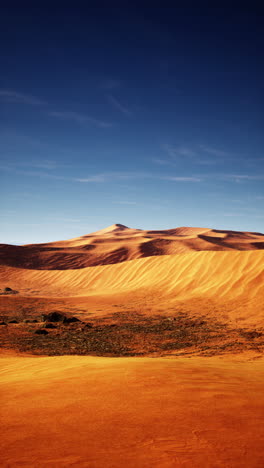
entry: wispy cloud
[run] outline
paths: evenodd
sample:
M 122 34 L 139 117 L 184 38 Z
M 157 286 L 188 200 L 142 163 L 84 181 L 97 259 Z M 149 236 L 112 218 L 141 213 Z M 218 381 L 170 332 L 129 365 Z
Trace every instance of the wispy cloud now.
M 71 179 L 65 176 L 47 173 L 40 171 L 34 171 L 20 170 L 16 170 L 16 172 L 22 175 L 34 177 L 47 178 L 59 180 L 69 180 Z
M 112 123 L 96 119 L 92 117 L 74 112 L 68 111 L 51 111 L 47 113 L 53 117 L 63 120 L 68 120 L 76 122 L 82 125 L 93 124 L 101 128 L 107 128 L 112 127 Z
M 88 183 L 105 183 L 120 180 L 138 179 L 142 178 L 153 177 L 152 175 L 147 173 L 123 172 L 110 172 L 94 174 L 89 175 L 86 177 L 77 177 L 53 174 L 43 171 L 27 170 L 21 169 L 11 165 L 5 164 L 0 165 L 0 169 L 6 171 L 27 176 L 34 177 L 46 178 L 58 180 L 63 180 L 71 182 Z
M 21 162 L 21 165 L 33 167 L 42 169 L 53 170 L 59 168 L 57 167 L 62 167 L 60 163 L 59 165 L 56 161 L 48 160 L 43 160 L 41 161 L 34 161 L 22 164 Z M 63 167 L 65 166 L 64 164 Z
M 101 82 L 100 87 L 107 90 L 115 89 L 121 86 L 121 81 L 117 79 L 113 79 L 109 78 L 111 79 L 106 79 Z
M 227 152 L 222 150 L 205 145 L 200 145 L 200 149 L 205 152 L 214 156 L 222 157 L 226 157 L 230 156 L 230 153 Z
M 34 171 L 29 170 L 19 169 L 15 166 L 3 164 L 0 165 L 0 170 L 9 172 L 23 175 L 33 177 L 37 177 L 54 179 L 61 180 L 71 180 L 71 178 L 61 175 L 52 174 L 41 171 Z
M 51 109 L 51 110 L 46 109 L 48 115 L 62 120 L 68 120 L 73 121 L 81 125 L 91 124 L 101 128 L 107 128 L 112 127 L 113 124 L 90 116 L 71 111 L 52 110 L 52 108 L 48 103 L 41 100 L 35 97 L 23 94 L 19 92 L 12 90 L 0 89 L 0 101 L 2 101 L 10 103 L 23 104 L 35 106 L 46 106 Z
M 117 202 L 113 202 L 113 204 L 128 205 L 135 205 L 138 203 L 134 201 L 115 201 Z
M 213 165 L 218 162 L 211 158 L 204 158 L 201 154 L 201 150 L 199 150 L 199 147 L 192 147 L 184 145 L 180 146 L 174 146 L 167 144 L 162 144 L 161 149 L 166 152 L 170 159 L 166 160 L 154 159 L 153 162 L 159 164 L 163 161 L 162 165 L 163 164 L 169 164 L 174 167 L 176 161 L 183 160 L 188 160 L 195 164 L 204 165 Z
M 175 176 L 163 176 L 165 177 L 161 177 L 161 179 L 170 181 L 181 182 L 202 182 L 202 178 L 196 177 L 190 176 L 192 177 L 179 176 L 181 177 Z
M 12 103 L 23 104 L 35 106 L 43 106 L 47 104 L 47 103 L 35 97 L 28 95 L 26 95 L 16 91 L 3 89 L 0 89 L 0 100 L 5 102 Z
M 118 180 L 122 180 L 137 179 L 135 180 L 144 179 L 148 179 L 165 180 L 179 182 L 201 182 L 203 178 L 192 176 L 176 176 L 166 175 L 162 176 L 151 173 L 145 172 L 105 172 L 107 173 L 102 173 L 83 178 L 76 178 L 75 180 L 79 182 L 98 182 L 100 183 Z
M 47 172 L 39 170 L 28 170 L 20 169 L 14 166 L 6 165 L 0 165 L 1 169 L 9 172 L 31 177 L 35 177 L 66 181 L 70 182 L 87 183 L 109 183 L 118 181 L 147 179 L 164 180 L 175 182 L 200 182 L 203 180 L 201 176 L 175 176 L 167 175 L 161 176 L 154 174 L 146 172 L 108 172 L 88 175 L 87 177 L 78 177 L 68 176 L 57 174 Z
M 236 213 L 232 212 L 234 213 L 223 213 L 223 216 L 226 217 L 233 217 L 231 218 L 236 217 L 243 217 L 246 215 L 241 213 Z
M 115 172 L 111 171 L 109 172 L 101 173 L 81 178 L 75 178 L 75 181 L 84 183 L 89 182 L 96 182 L 101 183 L 118 180 L 125 180 L 134 179 L 149 178 L 153 177 L 152 174 L 143 172 Z
M 132 113 L 129 109 L 119 102 L 116 98 L 111 95 L 108 95 L 107 97 L 109 102 L 118 110 L 122 113 L 127 116 L 131 116 L 132 114 Z
M 147 173 L 132 173 L 134 172 L 128 173 L 110 173 L 112 172 L 107 173 L 94 175 L 86 178 L 78 178 L 74 180 L 85 183 L 86 182 L 97 182 L 101 183 L 108 182 L 116 180 L 143 179 L 152 178 L 150 179 L 165 180 L 177 182 L 201 182 L 202 178 L 198 177 L 188 176 L 157 176 L 153 174 Z
M 49 218 L 48 221 L 52 221 L 53 222 L 55 221 L 59 223 L 61 222 L 74 223 L 78 223 L 82 221 L 80 219 L 66 218 L 55 216 L 57 217 L 51 218 Z
M 186 146 L 182 146 L 176 147 L 168 144 L 164 144 L 160 147 L 165 151 L 166 151 L 168 155 L 172 158 L 176 158 L 179 156 L 193 157 L 196 156 L 196 152 L 192 149 Z
M 264 175 L 261 174 L 257 175 L 239 174 L 226 174 L 222 176 L 222 177 L 227 180 L 230 180 L 238 182 L 247 181 L 253 181 L 264 180 Z
M 190 159 L 193 163 L 201 165 L 214 165 L 220 163 L 224 158 L 228 158 L 230 161 L 230 154 L 224 151 L 205 145 L 199 145 L 189 146 L 187 145 L 175 146 L 168 144 L 163 144 L 161 147 L 162 150 L 166 152 L 170 159 L 169 159 L 168 163 L 174 164 L 175 160 L 184 159 Z M 211 158 L 207 157 L 204 157 L 204 153 L 211 156 Z M 157 160 L 153 160 L 153 162 L 157 162 Z
M 155 158 L 154 159 L 153 157 L 152 162 L 159 165 L 176 165 L 172 163 L 170 163 L 172 162 L 165 159 Z
M 75 178 L 74 180 L 78 182 L 85 183 L 90 183 L 88 182 L 95 183 L 102 183 L 106 182 L 106 181 L 108 177 L 106 174 L 96 174 L 98 175 L 93 175 L 88 177 L 82 178 Z
M 11 171 L 15 169 L 27 168 L 52 170 L 65 168 L 69 168 L 73 167 L 72 165 L 63 163 L 58 163 L 58 162 L 54 160 L 42 159 L 38 159 L 30 161 L 11 161 L 2 159 L 1 161 L 0 159 L 0 166 L 2 170 L 6 170 Z

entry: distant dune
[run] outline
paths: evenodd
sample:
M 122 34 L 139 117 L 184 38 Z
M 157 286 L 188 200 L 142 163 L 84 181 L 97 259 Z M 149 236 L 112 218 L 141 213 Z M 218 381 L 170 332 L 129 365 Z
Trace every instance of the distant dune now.
M 43 270 L 57 270 L 80 269 L 91 266 L 114 264 L 146 257 L 166 255 L 183 254 L 195 251 L 243 251 L 264 249 L 264 235 L 260 233 L 219 230 L 204 228 L 181 227 L 168 230 L 142 230 L 129 228 L 120 224 L 115 224 L 100 231 L 69 240 L 40 244 L 17 246 L 0 244 L 0 265 L 4 265 L 26 269 Z
M 0 249 L 0 289 L 8 286 L 19 291 L 19 296 L 30 296 L 87 299 L 89 303 L 96 298 L 99 306 L 103 300 L 111 307 L 113 303 L 134 304 L 153 313 L 161 307 L 166 311 L 170 307 L 180 303 L 194 311 L 221 313 L 223 317 L 228 314 L 229 318 L 247 321 L 263 325 L 264 271 L 264 235 L 259 233 L 242 232 L 183 227 L 164 231 L 144 231 L 117 224 L 100 231 L 67 241 L 21 246 L 2 245 Z M 11 297 L 12 305 L 16 299 Z

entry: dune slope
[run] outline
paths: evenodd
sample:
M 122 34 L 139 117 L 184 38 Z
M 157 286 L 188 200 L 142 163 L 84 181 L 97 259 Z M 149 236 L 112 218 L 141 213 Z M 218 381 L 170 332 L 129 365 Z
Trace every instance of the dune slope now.
M 147 230 L 131 229 L 118 223 L 100 231 L 66 241 L 62 241 L 43 244 L 35 244 L 22 246 L 0 245 L 0 265 L 12 266 L 29 269 L 54 270 L 80 269 L 90 266 L 113 264 L 145 257 L 186 253 L 193 251 L 208 251 L 259 250 L 264 249 L 264 235 L 257 233 L 229 231 L 223 231 L 205 228 L 193 228 L 183 227 L 174 229 L 155 231 Z
M 264 251 L 251 251 L 243 252 L 194 252 L 183 255 L 162 256 L 147 258 L 111 265 L 106 265 L 75 270 L 37 270 L 6 267 L 0 267 L 0 284 L 2 288 L 7 284 L 11 287 L 18 290 L 23 297 L 30 296 L 71 298 L 75 297 L 80 302 L 84 299 L 99 298 L 99 302 L 108 297 L 108 304 L 134 304 L 142 309 L 142 304 L 149 307 L 152 311 L 158 310 L 161 305 L 167 304 L 167 308 L 182 304 L 194 312 L 200 310 L 201 312 L 218 310 L 223 316 L 228 312 L 230 318 L 249 321 L 257 325 L 264 325 L 263 303 L 264 291 Z M 16 296 L 12 296 L 12 302 L 6 302 L 7 307 L 15 307 Z M 8 299 L 2 296 L 3 301 Z
M 234 298 L 243 295 L 251 298 L 264 292 L 264 252 L 248 251 L 250 252 L 200 252 L 183 255 L 176 255 L 147 258 L 136 260 L 129 262 L 112 265 L 85 268 L 80 270 L 45 270 L 31 270 L 8 267 L 0 267 L 0 284 L 8 283 L 12 287 L 17 288 L 22 292 L 27 289 L 36 289 L 44 295 L 48 294 L 70 296 L 79 295 L 122 292 L 131 291 L 143 288 L 147 290 L 155 289 L 165 294 L 172 293 L 182 300 L 186 297 L 213 296 Z

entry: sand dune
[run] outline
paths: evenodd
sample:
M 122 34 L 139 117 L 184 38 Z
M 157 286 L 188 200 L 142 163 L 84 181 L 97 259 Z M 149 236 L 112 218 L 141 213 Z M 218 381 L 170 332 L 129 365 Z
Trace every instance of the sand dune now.
M 109 298 L 108 303 L 119 300 L 124 302 L 153 303 L 152 311 L 156 310 L 162 303 L 171 306 L 180 303 L 189 304 L 193 310 L 209 309 L 208 303 L 214 303 L 221 313 L 232 312 L 232 317 L 247 320 L 255 319 L 256 324 L 263 324 L 264 266 L 263 234 L 256 233 L 212 230 L 200 228 L 178 228 L 165 231 L 142 231 L 119 225 L 114 225 L 101 231 L 74 239 L 46 244 L 23 246 L 1 246 L 2 264 L 0 264 L 0 288 L 8 286 L 19 291 L 22 296 L 94 298 Z
M 139 304 L 149 304 L 153 314 L 162 304 L 172 307 L 182 302 L 193 311 L 219 311 L 223 316 L 229 312 L 229 319 L 237 319 L 249 322 L 264 327 L 263 307 L 264 287 L 264 251 L 250 251 L 244 252 L 232 251 L 230 252 L 194 252 L 183 255 L 160 256 L 140 259 L 113 265 L 106 265 L 75 270 L 34 270 L 0 266 L 0 287 L 9 286 L 20 291 L 22 296 L 71 297 L 104 298 L 108 298 L 108 304 L 119 302 L 131 304 L 135 301 Z
M 13 266 L 28 269 L 55 270 L 80 269 L 90 266 L 113 264 L 145 257 L 187 253 L 193 251 L 208 251 L 257 250 L 264 249 L 264 235 L 259 233 L 228 231 L 221 231 L 212 229 L 183 227 L 169 230 L 146 230 L 132 229 L 119 224 L 115 224 L 100 231 L 73 239 L 43 244 L 35 244 L 22 246 L 0 245 L 0 265 Z
M 135 260 L 130 262 L 86 268 L 79 270 L 30 270 L 8 267 L 0 267 L 0 285 L 7 283 L 14 288 L 18 288 L 22 293 L 25 288 L 41 289 L 43 293 L 62 294 L 66 296 L 76 296 L 90 294 L 125 292 L 140 289 L 150 290 L 155 289 L 165 294 L 172 293 L 179 299 L 202 296 L 230 297 L 234 298 L 245 294 L 249 299 L 264 292 L 264 252 L 248 251 L 250 252 L 200 252 L 183 255 L 160 256 Z

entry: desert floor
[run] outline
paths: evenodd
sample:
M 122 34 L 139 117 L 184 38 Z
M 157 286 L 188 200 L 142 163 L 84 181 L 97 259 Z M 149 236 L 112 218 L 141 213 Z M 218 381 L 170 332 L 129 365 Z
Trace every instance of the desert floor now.
M 67 466 L 102 467 L 263 467 L 264 430 L 263 359 L 253 359 L 248 355 L 234 357 L 186 358 L 110 358 L 79 356 L 45 357 L 22 357 L 4 353 L 1 357 L 1 412 L 2 416 L 1 463 L 3 467 L 63 467 Z

